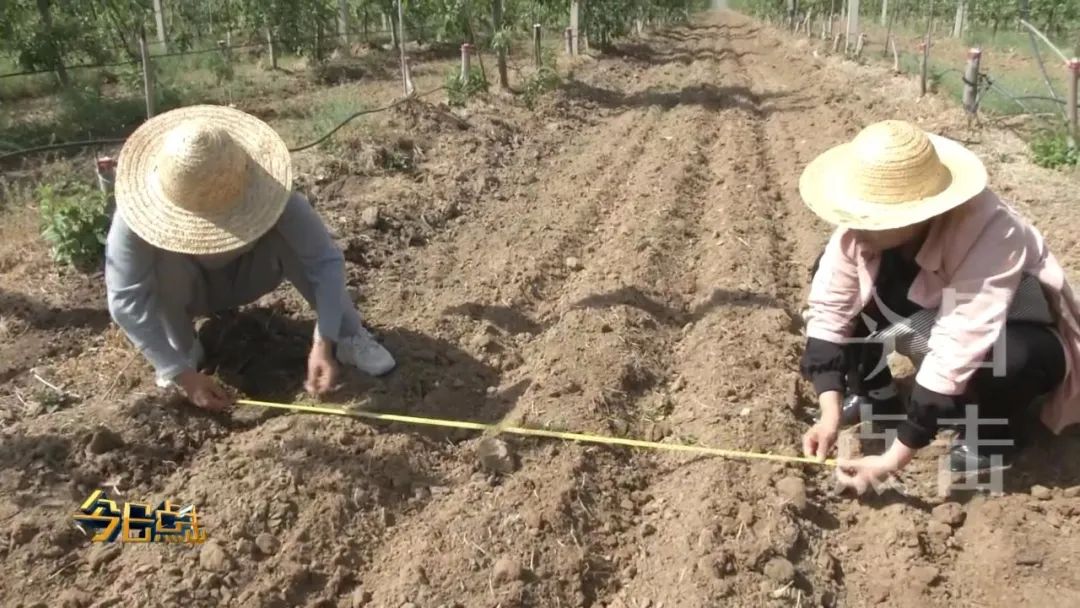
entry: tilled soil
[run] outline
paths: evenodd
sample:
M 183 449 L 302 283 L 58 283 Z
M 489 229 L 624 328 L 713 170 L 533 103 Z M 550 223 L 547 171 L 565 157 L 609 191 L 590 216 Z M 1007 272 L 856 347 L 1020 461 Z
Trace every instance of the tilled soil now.
M 108 323 L 99 281 L 50 275 L 63 290 L 50 307 L 14 290 L 46 272 L 44 264 L 7 258 L 1 266 L 5 325 L 2 396 L 10 403 L 0 446 L 0 519 L 7 530 L 0 600 L 4 606 L 606 606 L 610 607 L 812 605 L 1080 605 L 1080 444 L 1075 435 L 1043 439 L 1008 476 L 1005 496 L 937 493 L 937 444 L 901 477 L 903 488 L 860 500 L 834 495 L 829 471 L 818 467 L 706 458 L 507 437 L 514 470 L 498 474 L 480 467 L 477 435 L 242 409 L 229 418 L 202 414 L 153 389 L 150 372 Z M 337 399 L 394 412 L 534 426 L 795 455 L 812 400 L 796 371 L 802 339 L 800 315 L 810 265 L 829 233 L 802 205 L 796 189 L 799 171 L 811 157 L 874 120 L 898 116 L 971 143 L 987 160 L 997 188 L 1035 218 L 1070 271 L 1078 269 L 1076 179 L 1031 168 L 1014 136 L 992 126 L 970 130 L 960 112 L 937 99 L 916 100 L 912 86 L 881 71 L 816 56 L 814 46 L 724 12 L 619 45 L 596 59 L 577 60 L 566 83 L 531 112 L 498 96 L 456 114 L 420 101 L 388 113 L 395 140 L 340 150 L 334 159 L 303 157 L 301 182 L 347 251 L 351 287 L 367 320 L 401 362 L 397 372 L 380 381 L 351 374 Z M 283 400 L 298 398 L 312 320 L 297 296 L 284 288 L 250 309 L 210 319 L 200 329 L 216 373 L 246 395 Z M 76 505 L 97 486 L 132 501 L 195 503 L 210 539 L 206 545 L 92 545 L 71 523 Z M 35 374 L 63 385 L 75 407 L 43 399 Z

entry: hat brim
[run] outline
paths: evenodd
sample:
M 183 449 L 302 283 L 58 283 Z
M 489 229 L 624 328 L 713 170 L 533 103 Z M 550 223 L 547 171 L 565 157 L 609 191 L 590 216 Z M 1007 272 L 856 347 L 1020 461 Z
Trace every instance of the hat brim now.
M 825 152 L 810 162 L 799 179 L 800 194 L 808 207 L 826 222 L 840 227 L 865 230 L 888 230 L 917 224 L 942 214 L 968 201 L 983 191 L 989 182 L 987 172 L 979 157 L 958 142 L 932 134 L 928 134 L 939 158 L 949 172 L 951 179 L 949 185 L 939 194 L 902 203 L 883 204 L 862 200 L 850 194 L 843 186 L 850 180 L 848 158 L 852 152 L 851 143 L 842 144 Z
M 118 157 L 115 190 L 117 208 L 124 220 L 137 235 L 155 247 L 183 254 L 204 255 L 223 253 L 243 247 L 257 240 L 273 227 L 283 212 L 291 192 L 292 174 L 291 158 L 285 143 L 269 125 L 255 117 L 236 109 L 211 105 L 198 105 L 173 110 L 148 120 L 127 139 Z M 196 214 L 175 204 L 163 192 L 157 176 L 157 160 L 167 134 L 174 127 L 187 120 L 201 120 L 211 126 L 225 129 L 248 155 L 246 185 L 241 198 L 222 212 L 211 215 Z

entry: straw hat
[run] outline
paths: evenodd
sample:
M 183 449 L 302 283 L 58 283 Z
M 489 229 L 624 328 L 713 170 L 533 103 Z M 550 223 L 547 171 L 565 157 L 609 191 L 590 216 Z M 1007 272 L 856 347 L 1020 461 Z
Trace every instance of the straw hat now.
M 224 253 L 247 245 L 264 235 L 277 221 L 284 209 L 291 192 L 292 169 L 287 146 L 274 130 L 258 118 L 229 107 L 199 105 L 174 110 L 149 119 L 128 138 L 118 158 L 115 186 L 117 208 L 133 231 L 154 247 L 179 253 L 201 255 Z
M 986 169 L 977 156 L 957 142 L 923 131 L 910 123 L 892 120 L 872 124 L 860 132 L 853 140 L 826 151 L 808 165 L 800 178 L 800 194 L 810 209 L 827 222 L 842 227 L 866 230 L 887 230 L 916 224 L 941 214 L 968 201 L 986 188 L 988 181 Z

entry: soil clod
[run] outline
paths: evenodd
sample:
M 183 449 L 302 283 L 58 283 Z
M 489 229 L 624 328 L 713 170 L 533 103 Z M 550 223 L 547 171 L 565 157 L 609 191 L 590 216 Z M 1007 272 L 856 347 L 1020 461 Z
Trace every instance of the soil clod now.
M 124 445 L 123 439 L 116 432 L 104 427 L 99 427 L 94 433 L 86 449 L 92 454 L 97 455 L 103 454 L 118 449 Z
M 232 567 L 232 562 L 231 558 L 225 550 L 218 542 L 212 540 L 207 542 L 203 545 L 199 555 L 199 564 L 202 569 L 211 572 L 215 572 L 224 573 L 229 572 Z
M 273 535 L 265 532 L 260 534 L 256 537 L 255 544 L 261 553 L 268 556 L 273 555 L 277 552 L 280 546 L 280 541 Z
M 777 483 L 776 487 L 785 502 L 792 504 L 797 511 L 802 512 L 807 507 L 807 496 L 805 482 L 801 477 L 790 476 L 782 479 Z
M 792 581 L 795 576 L 795 569 L 792 563 L 785 558 L 775 557 L 764 566 L 763 573 L 770 579 L 780 584 L 785 584 Z
M 1049 500 L 1052 496 L 1052 492 L 1048 487 L 1040 485 L 1035 485 L 1030 489 L 1031 496 L 1039 500 Z
M 514 458 L 506 443 L 500 439 L 488 437 L 481 440 L 477 447 L 477 455 L 481 465 L 484 470 L 490 473 L 503 474 L 508 474 L 514 472 Z
M 961 526 L 965 522 L 966 514 L 961 505 L 954 502 L 947 502 L 933 508 L 932 515 L 936 521 L 955 527 Z
M 497 561 L 492 571 L 492 579 L 495 585 L 499 585 L 523 579 L 523 570 L 519 563 L 509 557 L 505 556 Z
M 371 206 L 364 209 L 361 214 L 361 223 L 368 228 L 378 228 L 380 225 L 382 220 L 380 210 L 377 206 Z

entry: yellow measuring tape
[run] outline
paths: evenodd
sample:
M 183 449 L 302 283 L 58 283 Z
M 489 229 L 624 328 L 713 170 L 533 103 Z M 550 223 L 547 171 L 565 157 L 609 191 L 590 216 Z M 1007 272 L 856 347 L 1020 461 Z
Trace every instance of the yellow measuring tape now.
M 251 400 L 237 400 L 236 404 L 288 410 L 307 413 L 343 416 L 417 425 L 444 427 L 558 439 L 562 440 L 691 453 L 737 459 L 751 459 L 801 463 L 830 466 L 836 466 L 835 460 L 829 459 L 822 461 L 812 458 L 765 453 L 721 449 L 702 446 L 666 443 L 589 434 L 451 420 L 369 412 L 360 410 L 310 405 L 288 404 Z

